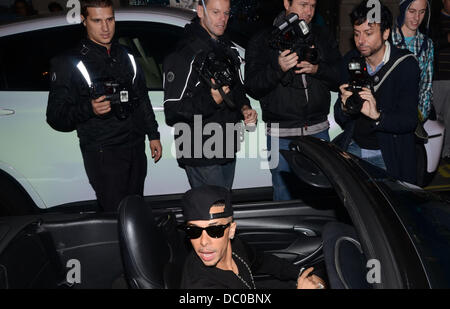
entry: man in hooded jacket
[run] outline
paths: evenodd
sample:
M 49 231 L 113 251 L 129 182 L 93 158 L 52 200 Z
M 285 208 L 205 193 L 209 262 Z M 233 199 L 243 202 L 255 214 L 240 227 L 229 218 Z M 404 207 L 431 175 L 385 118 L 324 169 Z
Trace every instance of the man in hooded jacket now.
M 394 45 L 399 48 L 408 50 L 414 54 L 418 59 L 420 68 L 419 111 L 419 120 L 424 121 L 429 117 L 433 96 L 432 84 L 433 78 L 434 46 L 431 38 L 429 38 L 429 33 L 431 13 L 430 5 L 428 0 L 401 0 L 399 6 L 400 12 L 396 24 L 392 33 L 392 40 Z M 420 32 L 419 28 L 426 19 L 425 29 L 424 33 Z

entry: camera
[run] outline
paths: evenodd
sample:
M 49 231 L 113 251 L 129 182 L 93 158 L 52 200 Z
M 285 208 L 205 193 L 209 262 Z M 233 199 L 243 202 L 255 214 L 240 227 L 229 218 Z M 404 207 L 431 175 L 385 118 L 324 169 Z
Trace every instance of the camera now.
M 227 86 L 231 88 L 238 82 L 240 62 L 233 56 L 225 45 L 221 48 L 217 47 L 212 50 L 207 52 L 201 51 L 197 53 L 196 60 L 200 61 L 194 61 L 194 68 L 199 74 L 207 85 L 213 89 L 218 89 L 227 105 L 231 108 L 235 108 L 235 105 L 230 98 L 223 92 L 222 87 Z M 211 79 L 216 83 L 212 83 Z
M 269 46 L 272 48 L 281 52 L 287 50 L 297 53 L 299 58 L 299 62 L 306 61 L 312 64 L 319 64 L 319 53 L 317 48 L 313 47 L 314 43 L 314 38 L 308 25 L 305 20 L 299 20 L 299 16 L 295 13 L 291 13 L 273 30 L 269 40 Z
M 120 120 L 124 120 L 128 118 L 130 114 L 134 112 L 134 102 L 137 98 L 133 98 L 132 93 L 128 87 L 124 86 L 119 82 L 112 80 L 105 81 L 94 83 L 93 96 L 94 99 L 104 95 L 106 96 L 105 101 L 110 101 L 111 105 L 111 109 L 116 118 Z
M 365 59 L 361 57 L 355 57 L 351 59 L 348 65 L 348 70 L 350 77 L 349 86 L 345 89 L 353 93 L 348 99 L 346 103 L 346 113 L 353 115 L 357 114 L 360 112 L 363 105 L 364 101 L 360 96 L 359 93 L 365 88 L 371 89 L 373 92 L 373 84 L 371 76 L 368 73 Z

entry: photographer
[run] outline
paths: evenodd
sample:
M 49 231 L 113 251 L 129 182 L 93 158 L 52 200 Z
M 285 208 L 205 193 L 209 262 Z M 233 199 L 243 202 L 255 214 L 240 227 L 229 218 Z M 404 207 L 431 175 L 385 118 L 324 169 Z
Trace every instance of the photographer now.
M 417 116 L 419 84 L 419 68 L 418 63 L 414 56 L 408 51 L 396 48 L 388 42 L 392 26 L 392 14 L 385 5 L 381 5 L 381 23 L 374 22 L 370 23 L 368 18 L 371 8 L 366 6 L 368 1 L 364 1 L 351 12 L 350 16 L 354 31 L 354 39 L 357 50 L 350 51 L 344 58 L 342 71 L 342 84 L 340 90 L 340 96 L 335 105 L 335 119 L 345 131 L 335 141 L 343 149 L 381 168 L 386 169 L 389 174 L 398 179 L 412 183 L 416 183 L 416 161 L 414 132 L 417 125 Z M 373 85 L 365 85 L 359 81 L 351 80 L 348 69 L 354 66 L 348 64 L 361 57 L 362 66 L 365 66 Z
M 245 124 L 254 127 L 257 120 L 257 114 L 251 107 L 245 93 L 240 74 L 240 59 L 236 49 L 224 34 L 226 29 L 230 12 L 230 0 L 209 0 L 198 3 L 197 12 L 198 17 L 185 27 L 185 37 L 178 45 L 176 51 L 164 59 L 164 106 L 167 125 L 175 127 L 175 139 L 178 163 L 186 172 L 191 187 L 196 187 L 207 184 L 222 186 L 231 190 L 234 178 L 236 160 L 235 155 L 239 148 L 241 132 L 239 125 L 243 119 Z
M 145 153 L 145 135 L 149 136 L 151 153 L 156 163 L 160 159 L 162 152 L 158 127 L 148 96 L 144 75 L 133 56 L 113 39 L 115 31 L 115 21 L 112 0 L 87 0 L 81 2 L 82 21 L 87 33 L 87 38 L 82 40 L 77 48 L 51 60 L 51 81 L 47 112 L 47 121 L 53 129 L 63 132 L 77 130 L 86 173 L 95 192 L 100 206 L 104 211 L 116 211 L 121 200 L 126 196 L 135 194 L 143 196 L 144 183 L 147 172 L 147 159 Z
M 289 186 L 289 178 L 292 174 L 289 165 L 276 149 L 288 149 L 290 142 L 298 136 L 309 135 L 329 141 L 329 123 L 327 117 L 330 109 L 331 91 L 338 91 L 339 81 L 338 64 L 341 58 L 336 41 L 326 28 L 311 23 L 315 12 L 316 0 L 284 0 L 285 10 L 275 19 L 273 28 L 264 30 L 250 40 L 246 53 L 246 88 L 250 96 L 260 101 L 263 112 L 263 119 L 267 125 L 267 143 L 273 161 L 273 156 L 278 156 L 279 164 L 271 169 L 274 192 L 274 200 L 291 200 L 293 191 Z M 295 50 L 290 47 L 286 48 L 292 40 Z M 293 30 L 287 33 L 281 29 Z M 300 28 L 300 20 L 305 21 Z

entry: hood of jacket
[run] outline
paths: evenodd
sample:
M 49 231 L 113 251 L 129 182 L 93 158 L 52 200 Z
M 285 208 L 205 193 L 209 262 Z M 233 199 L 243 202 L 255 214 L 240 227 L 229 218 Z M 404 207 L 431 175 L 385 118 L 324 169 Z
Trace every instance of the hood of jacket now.
M 407 10 L 409 9 L 411 5 L 415 0 L 400 0 L 399 3 L 399 14 L 396 21 L 396 27 L 399 32 L 401 35 L 402 39 L 402 43 L 404 43 L 405 38 L 403 33 L 401 29 L 404 24 Z M 420 54 L 424 51 L 428 49 L 428 40 L 430 28 L 431 14 L 431 7 L 430 2 L 431 1 L 427 0 L 427 12 L 423 21 L 426 21 L 424 35 L 424 41 L 418 54 L 420 57 Z

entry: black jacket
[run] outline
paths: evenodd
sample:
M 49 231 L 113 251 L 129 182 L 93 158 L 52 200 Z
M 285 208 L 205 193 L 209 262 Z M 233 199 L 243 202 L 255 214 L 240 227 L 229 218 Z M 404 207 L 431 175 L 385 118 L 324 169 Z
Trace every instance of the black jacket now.
M 415 138 L 414 132 L 418 122 L 417 113 L 420 72 L 417 60 L 413 57 L 408 57 L 399 64 L 386 79 L 374 96 L 377 102 L 377 107 L 382 115 L 379 124 L 373 123 L 373 129 L 376 135 L 388 173 L 397 179 L 415 184 L 417 177 Z M 345 130 L 337 139 L 337 144 L 346 150 L 353 136 L 356 119 L 343 112 L 340 96 L 334 107 L 336 122 Z M 389 62 L 375 75 L 381 75 L 386 68 L 402 56 L 411 52 L 396 48 L 391 43 L 391 54 Z M 352 50 L 344 57 L 342 71 L 342 84 L 348 83 L 349 77 L 347 67 L 352 57 L 359 56 L 358 51 Z M 383 76 L 378 76 L 378 81 L 382 80 Z M 363 117 L 360 113 L 357 117 Z
M 247 245 L 236 238 L 232 243 L 233 252 L 243 259 L 250 268 L 253 276 L 258 275 L 269 275 L 276 279 L 260 281 L 256 283 L 256 288 L 283 289 L 292 289 L 296 288 L 296 281 L 299 275 L 300 267 L 293 264 L 288 261 L 266 253 L 261 254 L 257 253 Z M 188 256 L 184 265 L 182 276 L 181 289 L 249 289 L 232 271 L 225 271 L 215 267 L 209 267 L 205 266 L 194 250 Z M 240 276 L 253 288 L 251 278 L 247 267 L 237 258 L 233 258 L 238 268 Z
M 313 75 L 307 74 L 306 78 L 308 86 L 309 103 L 306 97 L 305 90 L 297 86 L 302 84 L 301 75 L 295 75 L 290 71 L 284 73 L 278 63 L 279 52 L 269 47 L 269 39 L 271 35 L 272 29 L 264 30 L 252 38 L 246 51 L 245 84 L 248 94 L 255 99 L 260 100 L 263 113 L 263 119 L 270 127 L 270 123 L 279 123 L 280 128 L 297 128 L 320 123 L 326 121 L 329 112 L 331 96 L 330 91 L 338 91 L 339 74 L 338 70 L 341 57 L 336 41 L 326 28 L 313 24 L 311 30 L 314 36 L 314 45 L 319 49 L 320 57 L 318 72 Z
M 220 43 L 213 40 L 207 32 L 196 20 L 186 26 L 184 37 L 178 45 L 176 51 L 166 57 L 163 64 L 164 74 L 164 107 L 167 125 L 175 127 L 175 138 L 177 142 L 184 141 L 182 152 L 177 148 L 177 156 L 180 166 L 204 166 L 227 163 L 235 159 L 235 154 L 239 149 L 240 139 L 238 131 L 226 130 L 227 125 L 240 123 L 243 118 L 241 110 L 244 105 L 250 105 L 240 78 L 231 91 L 231 96 L 236 108 L 232 109 L 228 108 L 225 103 L 219 105 L 215 103 L 211 94 L 211 87 L 204 82 L 194 68 L 196 62 L 201 61 L 199 51 L 207 52 L 213 49 L 216 44 L 220 44 L 221 48 L 230 48 L 229 52 L 236 57 L 236 61 L 240 62 L 236 49 L 230 49 L 235 46 L 224 36 L 219 38 Z M 208 157 L 203 151 L 199 153 L 194 151 L 194 145 L 202 145 L 215 134 L 206 133 L 202 135 L 199 131 L 213 124 L 217 124 L 222 128 L 223 136 L 215 135 L 223 142 L 215 147 L 223 147 L 223 151 L 218 151 L 216 156 Z M 177 128 L 182 128 L 186 125 L 190 127 L 191 133 L 189 137 L 184 131 L 177 134 Z M 194 117 L 201 117 L 203 122 L 197 122 L 194 131 Z M 190 151 L 186 151 L 190 144 Z M 187 136 L 187 139 L 182 138 Z
M 47 121 L 51 127 L 58 131 L 69 132 L 76 129 L 80 140 L 80 146 L 83 151 L 97 150 L 103 148 L 132 146 L 144 141 L 146 133 L 150 140 L 158 140 L 160 137 L 156 120 L 148 95 L 145 79 L 142 70 L 137 65 L 137 75 L 133 84 L 134 72 L 132 63 L 125 48 L 113 41 L 109 55 L 106 48 L 87 39 L 83 39 L 78 47 L 61 56 L 55 57 L 51 62 L 51 81 L 47 112 Z M 91 91 L 86 80 L 77 67 L 79 60 L 83 62 L 94 85 L 104 80 L 116 80 L 130 89 L 129 96 L 136 98 L 134 112 L 125 120 L 119 120 L 112 112 L 99 118 L 94 114 L 91 104 Z

